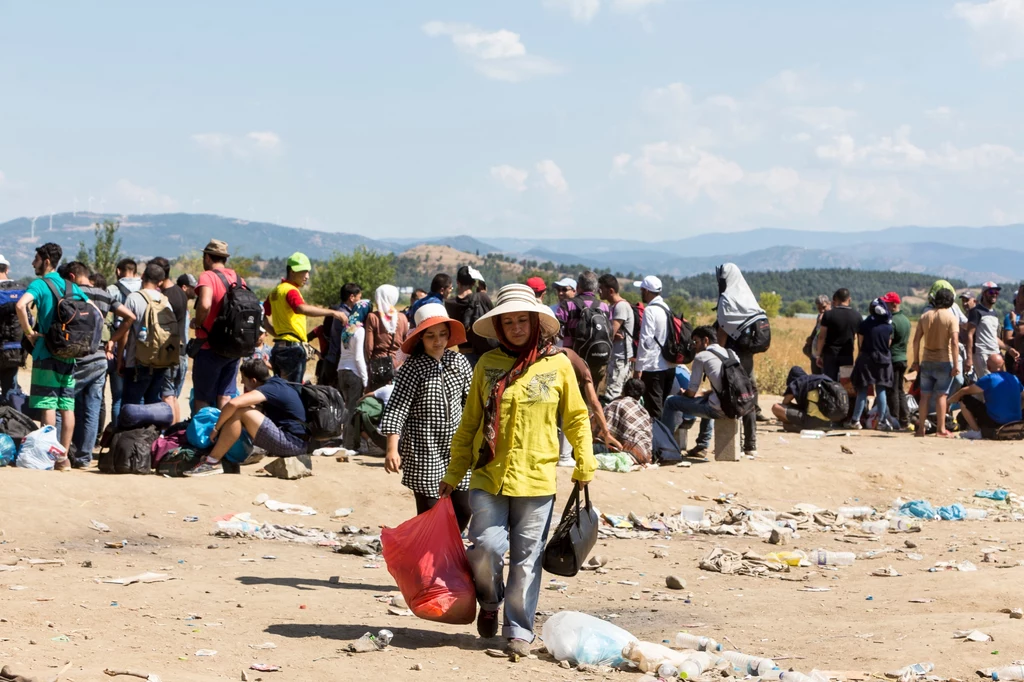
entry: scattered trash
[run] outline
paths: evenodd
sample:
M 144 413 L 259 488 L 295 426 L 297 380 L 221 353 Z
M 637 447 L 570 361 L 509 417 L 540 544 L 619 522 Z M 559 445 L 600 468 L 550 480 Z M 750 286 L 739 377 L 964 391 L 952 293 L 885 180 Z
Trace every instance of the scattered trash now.
M 608 562 L 608 558 L 601 555 L 592 555 L 581 567 L 582 570 L 596 570 L 605 566 Z
M 909 603 L 931 603 L 935 601 L 934 599 L 930 598 L 914 598 L 909 600 Z
M 201 649 L 196 651 L 194 655 L 198 657 L 209 657 L 217 655 L 218 652 L 216 650 L 206 649 Z
M 92 519 L 89 526 L 90 528 L 99 532 L 111 532 L 110 527 L 104 523 Z
M 956 571 L 964 572 L 977 571 L 977 567 L 969 561 L 964 561 L 958 562 L 937 562 L 933 567 L 928 569 L 929 572 Z
M 115 541 L 105 542 L 104 547 L 109 548 L 120 549 L 126 547 L 128 544 L 127 540 L 123 540 L 121 541 Z
M 127 676 L 139 678 L 146 680 L 148 682 L 161 682 L 161 678 L 155 674 L 124 670 L 105 669 L 104 673 L 109 676 L 113 677 L 118 676 Z
M 983 642 L 993 641 L 993 637 L 978 630 L 964 630 L 960 631 L 953 632 L 953 639 L 962 639 L 966 641 Z
M 999 501 L 1003 501 L 1007 500 L 1009 496 L 1009 492 L 1003 489 L 998 489 L 994 490 L 979 490 L 974 493 L 974 497 Z
M 926 675 L 934 670 L 934 664 L 930 662 L 924 662 L 910 665 L 895 671 L 885 672 L 885 677 L 898 680 L 901 682 L 909 682 L 922 675 Z
M 999 610 L 1002 613 L 1009 614 L 1011 619 L 1020 619 L 1024 618 L 1024 609 L 1018 608 L 1013 608 L 1011 609 L 1008 608 Z
M 70 642 L 70 638 L 66 635 L 62 635 L 55 637 L 51 638 L 51 641 L 58 642 Z
M 393 639 L 393 633 L 389 630 L 383 629 L 378 632 L 376 636 L 368 632 L 360 638 L 349 643 L 343 650 L 353 653 L 363 653 L 383 650 L 387 648 Z
M 267 642 L 260 644 L 250 644 L 248 648 L 259 650 L 263 650 L 276 649 L 277 645 L 272 642 Z
M 96 579 L 96 583 L 116 584 L 124 586 L 130 585 L 136 583 L 149 583 L 162 582 L 175 579 L 169 575 L 164 573 L 147 572 L 137 575 L 123 578 L 109 579 L 104 580 Z
M 351 508 L 339 508 L 334 511 L 331 518 L 342 518 L 347 517 L 352 514 L 354 510 Z
M 316 510 L 308 506 L 297 504 L 281 502 L 271 499 L 264 500 L 264 505 L 268 510 L 281 512 L 292 515 L 309 516 L 317 514 Z
M 543 625 L 542 638 L 549 653 L 558 661 L 568 661 L 573 664 L 608 665 L 619 665 L 623 660 L 623 649 L 632 642 L 638 641 L 631 633 L 608 622 L 583 613 L 572 611 L 563 611 L 549 618 Z
M 395 606 L 389 606 L 388 610 L 388 614 L 402 617 L 409 616 L 415 616 L 411 609 L 407 608 L 402 608 Z
M 880 568 L 873 571 L 871 575 L 879 577 L 899 577 L 902 575 L 891 566 L 885 568 Z
M 276 672 L 281 670 L 280 666 L 261 663 L 255 663 L 251 665 L 249 669 L 262 672 Z
M 762 576 L 774 571 L 789 571 L 789 566 L 787 564 L 766 559 L 750 552 L 741 553 L 721 547 L 716 547 L 707 553 L 699 562 L 699 567 L 703 570 L 728 574 L 752 576 Z
M 190 515 L 191 516 L 186 516 L 182 518 L 183 522 L 187 522 L 192 523 L 200 521 L 198 516 Z

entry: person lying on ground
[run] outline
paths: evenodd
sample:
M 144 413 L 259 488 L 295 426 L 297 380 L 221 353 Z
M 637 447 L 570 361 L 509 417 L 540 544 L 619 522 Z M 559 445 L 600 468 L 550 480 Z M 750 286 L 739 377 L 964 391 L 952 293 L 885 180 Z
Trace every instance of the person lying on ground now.
M 269 368 L 260 360 L 249 358 L 242 363 L 239 370 L 244 390 L 243 394 L 231 399 L 222 410 L 211 435 L 213 450 L 196 468 L 185 474 L 193 476 L 220 473 L 220 461 L 241 436 L 243 428 L 249 435 L 254 445 L 263 449 L 272 457 L 298 456 L 306 453 L 309 434 L 306 425 L 306 412 L 298 392 L 294 387 L 279 377 L 271 377 Z
M 961 402 L 961 413 L 972 431 L 979 432 L 982 437 L 993 437 L 995 430 L 1008 423 L 1020 421 L 1022 417 L 1022 386 L 1017 377 L 1005 371 L 1005 361 L 999 353 L 992 353 L 987 360 L 987 374 L 979 379 L 972 385 L 964 387 L 951 397 L 951 402 Z M 979 400 L 978 395 L 983 395 L 984 401 Z
M 772 412 L 786 430 L 827 430 L 832 428 L 832 423 L 820 410 L 818 404 L 818 389 L 823 382 L 832 381 L 829 377 L 823 374 L 807 374 L 803 367 L 793 366 L 787 378 L 787 387 L 781 403 L 777 403 L 772 406 Z

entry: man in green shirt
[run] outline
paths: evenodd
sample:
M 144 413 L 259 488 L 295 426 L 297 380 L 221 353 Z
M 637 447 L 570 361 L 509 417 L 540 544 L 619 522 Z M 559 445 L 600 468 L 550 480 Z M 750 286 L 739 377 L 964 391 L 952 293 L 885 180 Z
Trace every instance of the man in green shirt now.
M 907 367 L 907 348 L 911 333 L 911 323 L 905 314 L 901 310 L 901 297 L 895 292 L 889 292 L 880 299 L 888 306 L 892 316 L 893 333 L 890 348 L 894 373 L 893 385 L 887 389 L 887 400 L 892 418 L 897 419 L 900 430 L 906 430 L 909 422 L 909 414 L 905 403 L 904 382 L 904 377 Z

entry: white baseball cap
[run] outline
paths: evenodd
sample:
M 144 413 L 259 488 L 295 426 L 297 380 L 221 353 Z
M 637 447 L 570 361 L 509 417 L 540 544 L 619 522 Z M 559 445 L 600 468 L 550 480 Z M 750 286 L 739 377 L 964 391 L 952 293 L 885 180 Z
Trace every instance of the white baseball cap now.
M 9 266 L 10 266 L 10 264 L 8 260 L 1 254 L 0 255 L 0 265 Z
M 561 287 L 570 288 L 576 291 L 577 287 L 577 280 L 567 277 L 555 282 L 554 282 L 553 286 L 557 288 L 557 287 Z
M 662 290 L 662 281 L 656 276 L 651 275 L 644 277 L 642 281 L 634 281 L 633 286 L 655 293 L 660 293 Z

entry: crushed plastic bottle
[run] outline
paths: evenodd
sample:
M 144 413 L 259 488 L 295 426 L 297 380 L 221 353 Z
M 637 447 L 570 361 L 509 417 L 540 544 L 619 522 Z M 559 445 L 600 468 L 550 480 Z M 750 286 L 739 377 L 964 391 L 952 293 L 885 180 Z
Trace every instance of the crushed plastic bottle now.
M 921 523 L 915 518 L 902 516 L 898 516 L 891 522 L 891 529 L 900 532 L 917 532 L 921 530 Z
M 657 676 L 662 679 L 668 680 L 679 677 L 679 670 L 673 663 L 665 662 L 657 667 Z
M 987 510 L 983 509 L 971 508 L 966 508 L 966 520 L 984 520 L 987 516 Z
M 803 552 L 799 551 L 779 551 L 770 553 L 765 556 L 765 560 L 774 560 L 788 565 L 792 567 L 800 566 L 800 562 L 807 559 L 807 555 Z
M 722 651 L 722 645 L 709 637 L 703 636 L 692 635 L 688 633 L 680 632 L 676 635 L 675 642 L 675 647 L 685 649 L 692 649 L 698 651 Z
M 825 432 L 820 430 L 811 430 L 805 429 L 800 431 L 800 439 L 821 439 L 825 437 Z
M 781 682 L 818 682 L 818 678 L 813 677 L 797 671 L 783 671 L 779 678 Z
M 890 527 L 890 521 L 883 519 L 882 520 L 868 521 L 861 522 L 861 530 L 866 533 L 876 535 L 881 535 L 886 533 Z
M 1024 680 L 1024 665 L 1013 665 L 991 670 L 991 679 L 996 681 L 1007 680 Z
M 875 510 L 869 506 L 847 506 L 836 509 L 838 514 L 850 519 L 859 519 L 871 517 L 875 514 Z
M 717 654 L 711 654 L 704 652 L 693 652 L 678 667 L 678 677 L 682 679 L 690 679 L 698 677 L 713 667 L 722 658 Z
M 856 559 L 856 555 L 852 552 L 840 552 L 828 551 L 820 549 L 809 553 L 808 558 L 811 564 L 821 566 L 846 566 L 853 565 Z
M 775 663 L 770 659 L 753 656 L 734 651 L 722 651 L 721 656 L 731 663 L 733 667 L 746 674 L 760 676 L 764 676 L 770 674 L 776 667 Z

